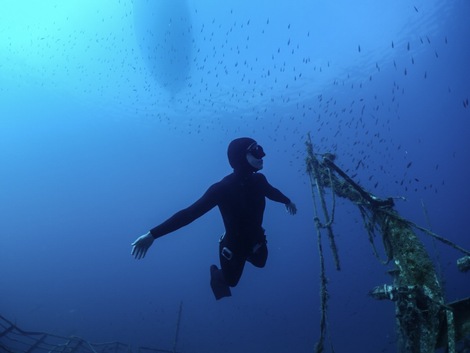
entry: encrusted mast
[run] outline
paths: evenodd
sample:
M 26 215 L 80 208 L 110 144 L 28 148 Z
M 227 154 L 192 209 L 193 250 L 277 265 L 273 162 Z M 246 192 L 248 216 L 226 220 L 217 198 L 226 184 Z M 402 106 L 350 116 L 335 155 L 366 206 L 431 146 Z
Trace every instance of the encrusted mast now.
M 448 352 L 455 352 L 455 341 L 470 334 L 470 300 L 463 300 L 453 304 L 445 305 L 443 292 L 438 277 L 428 253 L 412 228 L 418 228 L 437 239 L 463 252 L 466 256 L 459 260 L 461 264 L 470 261 L 470 253 L 447 240 L 401 217 L 394 209 L 393 198 L 381 199 L 366 191 L 356 183 L 334 163 L 335 155 L 328 153 L 318 155 L 314 153 L 312 142 L 309 137 L 307 143 L 307 172 L 310 178 L 315 212 L 314 219 L 317 230 L 321 275 L 320 283 L 322 316 L 321 321 L 321 334 L 315 350 L 316 353 L 322 353 L 326 330 L 327 283 L 323 258 L 321 235 L 323 229 L 326 229 L 337 268 L 339 270 L 339 260 L 332 228 L 334 216 L 335 197 L 341 197 L 349 200 L 358 206 L 371 242 L 376 231 L 381 233 L 384 247 L 389 261 L 393 261 L 395 267 L 390 272 L 394 283 L 381 285 L 370 291 L 370 295 L 376 299 L 388 299 L 395 303 L 397 326 L 400 339 L 398 348 L 400 352 L 419 353 L 435 352 L 436 348 L 447 345 Z M 324 198 L 324 188 L 332 188 L 333 208 L 329 213 Z M 315 198 L 320 200 L 324 222 L 320 222 Z M 460 265 L 459 268 L 465 272 L 470 266 Z

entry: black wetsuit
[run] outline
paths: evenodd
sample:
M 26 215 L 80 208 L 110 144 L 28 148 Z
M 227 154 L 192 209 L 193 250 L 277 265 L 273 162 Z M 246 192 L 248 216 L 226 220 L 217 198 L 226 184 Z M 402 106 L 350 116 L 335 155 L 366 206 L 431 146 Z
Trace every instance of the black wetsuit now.
M 246 174 L 232 173 L 210 187 L 200 199 L 187 208 L 180 211 L 161 224 L 150 231 L 153 237 L 157 238 L 174 231 L 190 223 L 203 215 L 216 206 L 218 206 L 222 216 L 226 232 L 220 242 L 220 249 L 219 254 L 223 275 L 227 284 L 232 287 L 236 285 L 240 279 L 246 260 L 258 267 L 263 267 L 267 259 L 266 239 L 262 225 L 265 206 L 265 198 L 285 204 L 290 204 L 289 198 L 269 184 L 265 176 L 260 173 L 252 173 Z

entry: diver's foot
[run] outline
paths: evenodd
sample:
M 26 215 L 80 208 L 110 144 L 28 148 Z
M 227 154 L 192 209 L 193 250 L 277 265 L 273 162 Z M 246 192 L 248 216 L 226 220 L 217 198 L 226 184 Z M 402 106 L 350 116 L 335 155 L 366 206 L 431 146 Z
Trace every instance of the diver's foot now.
M 231 296 L 231 292 L 230 288 L 225 281 L 221 269 L 220 271 L 216 265 L 211 265 L 210 270 L 211 277 L 210 284 L 213 292 L 215 296 L 216 300 L 218 300 L 224 297 L 229 297 Z

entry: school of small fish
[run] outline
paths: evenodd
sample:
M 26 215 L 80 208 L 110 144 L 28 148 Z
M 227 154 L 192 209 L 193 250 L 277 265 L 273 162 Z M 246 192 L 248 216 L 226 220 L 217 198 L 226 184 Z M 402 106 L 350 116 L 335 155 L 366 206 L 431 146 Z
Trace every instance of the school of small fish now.
M 97 24 L 110 24 L 112 30 L 100 32 L 78 22 L 72 31 L 64 34 L 59 27 L 51 29 L 31 28 L 31 47 L 37 52 L 43 52 L 48 63 L 58 61 L 47 73 L 49 81 L 61 73 L 70 88 L 109 104 L 113 113 L 138 119 L 158 122 L 170 129 L 181 129 L 190 134 L 221 134 L 221 140 L 238 133 L 263 134 L 285 148 L 278 151 L 291 155 L 291 164 L 303 173 L 304 143 L 307 132 L 311 132 L 314 142 L 329 152 L 340 155 L 341 164 L 348 173 L 369 187 L 379 188 L 381 175 L 392 174 L 397 185 L 406 190 L 432 189 L 437 193 L 439 185 L 425 182 L 425 177 L 413 174 L 413 167 L 418 163 L 406 147 L 394 137 L 410 116 L 408 109 L 410 97 L 416 97 L 421 89 L 429 85 L 431 91 L 453 102 L 468 113 L 469 98 L 441 79 L 441 71 L 452 73 L 452 67 L 442 67 L 441 61 L 449 62 L 447 51 L 453 40 L 444 33 L 426 28 L 384 40 L 387 50 L 382 57 L 364 43 L 356 42 L 343 49 L 347 57 L 354 58 L 343 63 L 340 56 L 325 57 L 321 52 L 315 53 L 318 43 L 314 43 L 313 30 L 289 20 L 283 23 L 279 17 L 247 14 L 235 7 L 210 15 L 210 10 L 201 4 L 183 8 L 185 2 L 175 1 L 176 7 L 170 6 L 159 12 L 159 26 L 150 20 L 142 20 L 129 5 L 119 2 L 124 9 L 118 17 L 98 9 L 93 15 Z M 415 17 L 418 23 L 424 15 L 420 6 L 409 4 L 405 15 Z M 397 159 L 403 159 L 401 170 L 388 170 L 387 164 Z M 440 164 L 433 164 L 428 173 L 438 173 Z M 420 143 L 420 135 L 416 133 L 415 143 Z M 90 86 L 90 77 L 99 84 Z M 107 52 L 120 54 L 106 57 Z M 144 11 L 151 19 L 152 11 Z M 16 40 L 10 36 L 5 43 Z

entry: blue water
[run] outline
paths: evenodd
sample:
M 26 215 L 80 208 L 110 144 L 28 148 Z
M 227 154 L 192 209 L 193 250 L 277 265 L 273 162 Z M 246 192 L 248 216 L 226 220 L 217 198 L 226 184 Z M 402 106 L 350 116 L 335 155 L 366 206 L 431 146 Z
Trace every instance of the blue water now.
M 470 249 L 468 225 L 470 126 L 470 48 L 469 3 L 463 0 L 439 1 L 266 1 L 110 1 L 72 1 L 24 2 L 3 2 L 0 14 L 0 263 L 0 313 L 24 329 L 80 336 L 95 342 L 114 340 L 172 350 L 179 304 L 184 303 L 177 349 L 182 352 L 312 352 L 319 335 L 319 266 L 311 194 L 304 164 L 306 135 L 310 132 L 317 151 L 337 153 L 337 163 L 365 188 L 381 197 L 404 196 L 407 201 L 396 201 L 401 215 Z M 266 149 L 264 175 L 298 205 L 298 214 L 291 218 L 280 204 L 268 203 L 264 220 L 270 253 L 266 269 L 247 266 L 240 284 L 233 290 L 233 297 L 216 302 L 209 286 L 209 266 L 218 261 L 217 240 L 224 229 L 217 209 L 192 224 L 155 242 L 145 259 L 136 262 L 130 255 L 132 240 L 199 198 L 207 187 L 231 172 L 225 156 L 228 143 L 238 136 L 253 136 Z M 374 256 L 357 209 L 345 201 L 338 201 L 334 227 L 343 271 L 335 272 L 328 244 L 324 244 L 330 293 L 328 331 L 336 351 L 396 352 L 394 304 L 375 301 L 366 294 L 375 286 L 392 281 Z M 420 234 L 432 258 L 439 263 L 445 279 L 446 300 L 450 301 L 469 296 L 468 276 L 457 271 L 454 261 L 462 255 Z M 423 214 L 424 203 L 430 222 Z M 375 239 L 381 254 L 380 238 Z

